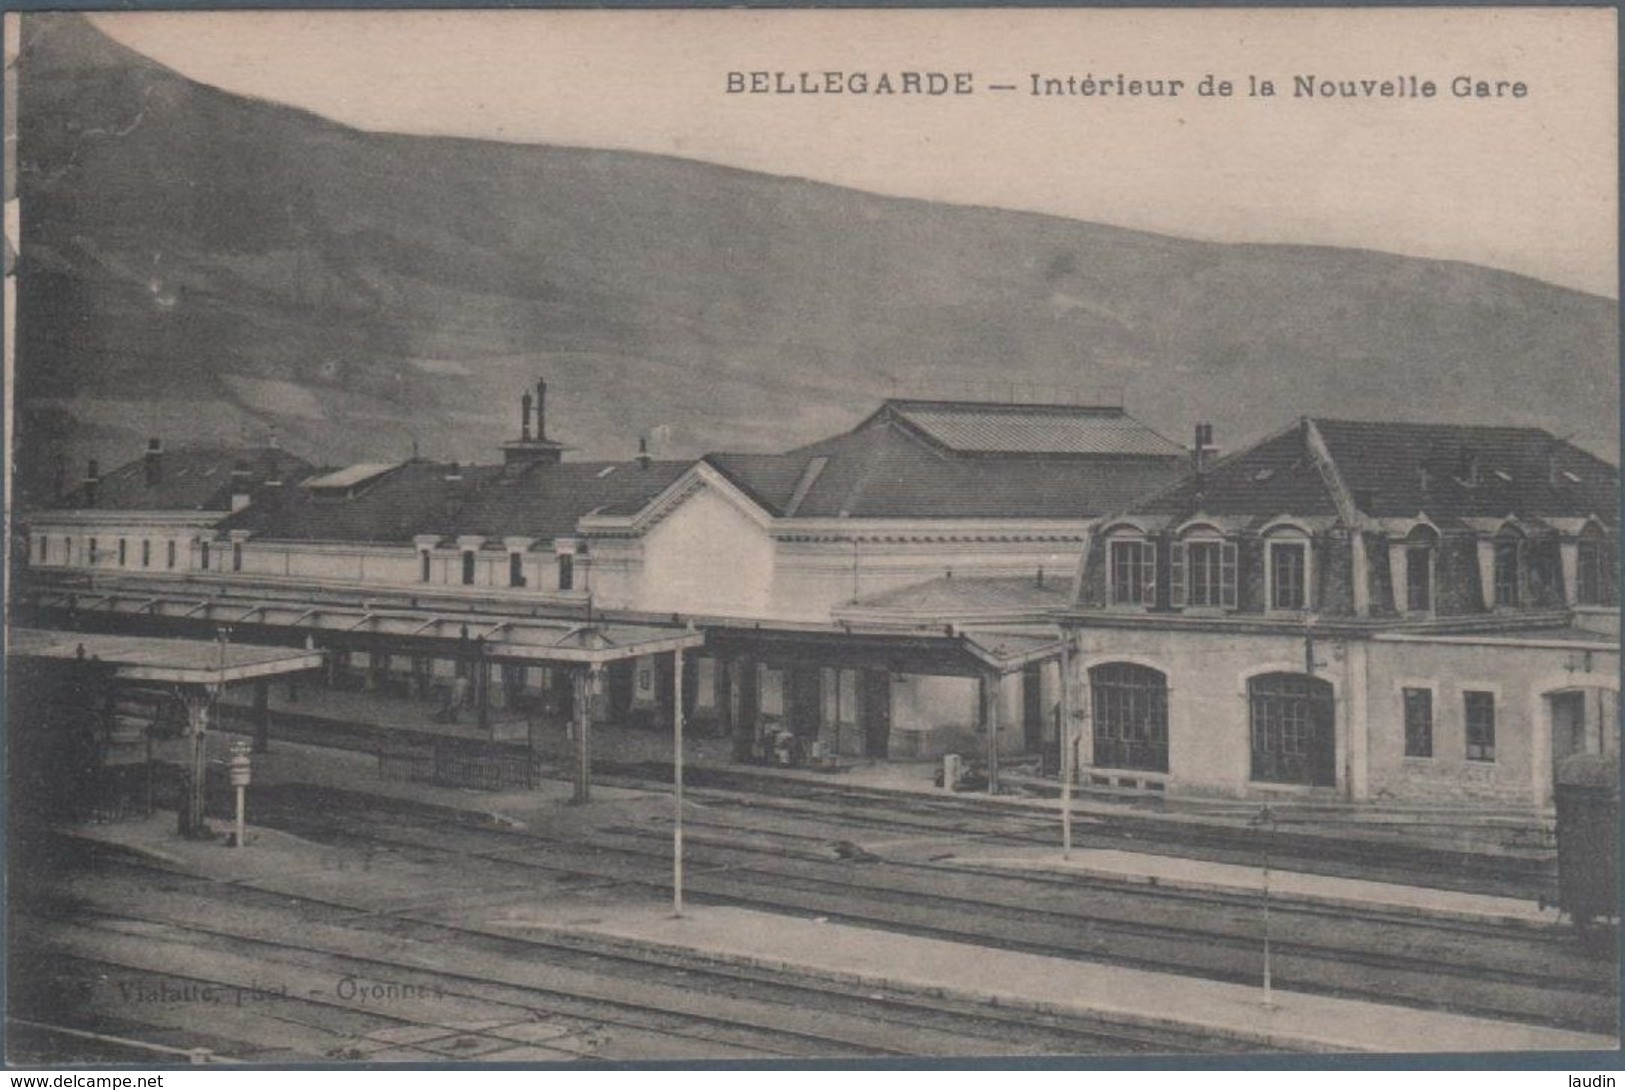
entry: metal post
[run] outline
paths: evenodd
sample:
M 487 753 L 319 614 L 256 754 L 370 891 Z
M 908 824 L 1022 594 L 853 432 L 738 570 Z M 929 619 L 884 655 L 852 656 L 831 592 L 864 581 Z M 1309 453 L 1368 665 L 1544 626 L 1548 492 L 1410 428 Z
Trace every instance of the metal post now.
M 583 669 L 576 669 L 573 674 L 576 738 L 576 752 L 574 794 L 572 801 L 579 804 L 590 801 L 590 752 L 591 691 L 599 675 L 599 668 L 596 664 Z
M 683 651 L 680 647 L 674 650 L 674 799 L 675 819 L 674 823 L 673 896 L 674 917 L 683 916 L 683 786 L 684 762 Z
M 983 674 L 984 714 L 987 733 L 987 794 L 997 794 L 999 789 L 999 758 L 998 747 L 1000 688 L 1001 676 L 997 671 L 989 671 Z
M 260 680 L 255 683 L 254 694 L 254 721 L 253 752 L 262 754 L 269 752 L 269 739 L 271 718 L 269 704 L 269 690 L 270 684 L 268 680 Z
M 1073 723 L 1071 711 L 1071 664 L 1070 651 L 1071 639 L 1069 635 L 1063 638 L 1059 660 L 1060 682 L 1060 709 L 1059 740 L 1061 748 L 1061 800 L 1063 847 L 1062 860 L 1069 860 L 1072 847 L 1072 798 L 1075 773 L 1075 745 L 1073 739 Z
M 1263 944 L 1262 1007 L 1266 1010 L 1274 1009 L 1272 990 L 1271 930 L 1270 917 L 1270 852 L 1275 824 L 1275 817 L 1266 804 L 1250 824 L 1264 830 L 1263 859 Z

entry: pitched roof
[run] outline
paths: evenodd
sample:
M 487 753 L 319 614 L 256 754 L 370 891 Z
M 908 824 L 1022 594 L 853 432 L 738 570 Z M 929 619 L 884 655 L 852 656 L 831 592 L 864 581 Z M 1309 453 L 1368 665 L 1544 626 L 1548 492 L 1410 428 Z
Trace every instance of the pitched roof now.
M 88 508 L 130 511 L 230 511 L 233 493 L 241 492 L 245 482 L 256 493 L 267 482 L 300 480 L 314 469 L 306 460 L 278 447 L 185 447 L 161 452 L 155 477 L 149 479 L 146 456 L 126 463 L 98 478 L 93 503 L 83 482 L 60 500 L 56 507 L 76 509 Z M 248 476 L 233 478 L 234 468 L 246 469 Z
M 1278 514 L 1319 515 L 1337 514 L 1337 507 L 1331 491 L 1310 454 L 1301 425 L 1225 457 L 1207 467 L 1199 481 L 1188 473 L 1169 488 L 1140 500 L 1129 509 L 1133 512 L 1182 516 L 1200 512 L 1211 515 L 1274 515 Z
M 1073 455 L 1183 456 L 1183 448 L 1116 407 L 903 400 L 889 400 L 880 411 L 902 421 L 944 448 L 962 453 L 1003 453 Z
M 1540 428 L 1361 422 L 1316 418 L 1314 422 L 1346 483 L 1364 512 L 1377 517 L 1408 517 L 1424 510 L 1433 517 L 1500 518 L 1512 514 L 1536 517 L 1584 517 L 1595 514 L 1612 524 L 1618 520 L 1618 469 Z
M 645 465 L 636 462 L 566 462 L 504 467 L 475 491 L 441 532 L 496 537 L 512 536 L 531 537 L 543 541 L 573 535 L 582 516 L 601 510 L 607 513 L 636 512 L 677 479 L 692 463 L 685 461 L 650 461 Z
M 899 420 L 878 414 L 854 431 L 780 455 L 711 454 L 704 459 L 775 516 L 802 518 L 972 518 L 1081 519 L 1113 510 L 1171 479 L 1178 466 L 1178 458 L 1135 456 L 1093 457 L 987 453 L 965 456 L 940 449 Z
M 244 529 L 269 539 L 367 542 L 408 544 L 418 535 L 505 537 L 531 537 L 543 542 L 574 533 L 580 517 L 595 510 L 616 505 L 641 507 L 678 477 L 689 462 L 652 462 L 645 468 L 634 462 L 598 462 L 458 467 L 456 479 L 448 479 L 452 465 L 415 459 L 369 476 L 368 487 L 352 496 L 321 496 L 306 488 L 287 488 L 221 523 L 220 530 Z
M 1217 462 L 1198 481 L 1191 476 L 1130 508 L 1135 512 L 1188 515 L 1200 512 L 1213 515 L 1336 514 L 1333 491 L 1312 454 L 1310 428 L 1318 433 L 1338 477 L 1361 512 L 1375 518 L 1409 518 L 1424 513 L 1434 520 L 1474 518 L 1582 518 L 1594 514 L 1611 524 L 1618 522 L 1618 469 L 1541 429 L 1499 426 L 1349 421 L 1308 417 L 1295 426 Z

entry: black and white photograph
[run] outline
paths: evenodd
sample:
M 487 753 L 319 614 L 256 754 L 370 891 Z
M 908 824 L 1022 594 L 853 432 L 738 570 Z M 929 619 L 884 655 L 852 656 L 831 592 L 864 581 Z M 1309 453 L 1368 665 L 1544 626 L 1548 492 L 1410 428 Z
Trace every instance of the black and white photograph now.
M 1309 1063 L 1536 1064 L 1586 1077 L 1619 1067 L 1619 72 L 1614 8 L 1535 8 L 12 11 L 5 16 L 5 1061 L 10 1068 L 661 1068 Z

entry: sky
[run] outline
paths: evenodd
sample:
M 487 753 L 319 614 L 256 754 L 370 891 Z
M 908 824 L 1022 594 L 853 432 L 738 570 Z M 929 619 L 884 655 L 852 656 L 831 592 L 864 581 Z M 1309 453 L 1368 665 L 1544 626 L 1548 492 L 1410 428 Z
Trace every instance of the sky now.
M 1484 264 L 1617 298 L 1617 150 L 1615 14 L 1611 9 L 472 12 L 279 12 L 95 14 L 94 23 L 120 41 L 203 83 L 291 104 L 363 129 L 647 151 L 826 181 L 881 193 L 1037 211 L 1200 239 L 1352 246 Z M 729 72 L 971 72 L 975 93 L 963 96 L 727 94 Z M 1049 78 L 1101 76 L 1185 81 L 1178 97 L 1032 96 L 1033 74 Z M 1296 78 L 1435 83 L 1434 97 L 1295 97 Z M 1451 82 L 1457 78 L 1525 84 L 1523 97 L 1457 97 Z M 1195 93 L 1206 74 L 1233 83 L 1230 97 Z M 1247 95 L 1248 75 L 1275 82 L 1275 98 Z

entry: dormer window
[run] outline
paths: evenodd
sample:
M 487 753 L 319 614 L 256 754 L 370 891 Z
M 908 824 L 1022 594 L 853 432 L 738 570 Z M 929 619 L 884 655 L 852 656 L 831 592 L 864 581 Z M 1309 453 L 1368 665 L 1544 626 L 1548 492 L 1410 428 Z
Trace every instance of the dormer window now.
M 1435 608 L 1436 559 L 1438 538 L 1436 532 L 1426 526 L 1417 526 L 1405 538 L 1403 544 L 1403 588 L 1406 613 L 1432 613 Z M 1396 582 L 1400 574 L 1395 572 Z
M 474 585 L 476 569 L 476 552 L 471 549 L 464 549 L 462 553 L 461 579 L 462 585 L 469 586 Z
M 1309 608 L 1309 553 L 1308 542 L 1303 540 L 1269 541 L 1266 557 L 1268 568 L 1269 605 L 1272 610 L 1299 611 Z
M 1495 539 L 1493 572 L 1494 592 L 1494 604 L 1498 607 L 1517 607 L 1520 599 L 1522 541 L 1516 534 L 1505 534 Z
M 1155 546 L 1146 540 L 1131 539 L 1111 541 L 1109 549 L 1109 574 L 1112 604 L 1117 605 L 1150 606 L 1156 603 L 1155 579 L 1156 575 Z
M 1235 608 L 1237 601 L 1237 549 L 1235 543 L 1216 538 L 1197 537 L 1174 542 L 1171 549 L 1171 599 L 1173 605 L 1195 608 Z
M 1576 601 L 1582 605 L 1605 605 L 1605 553 L 1603 539 L 1592 530 L 1579 539 L 1577 546 L 1576 585 Z

